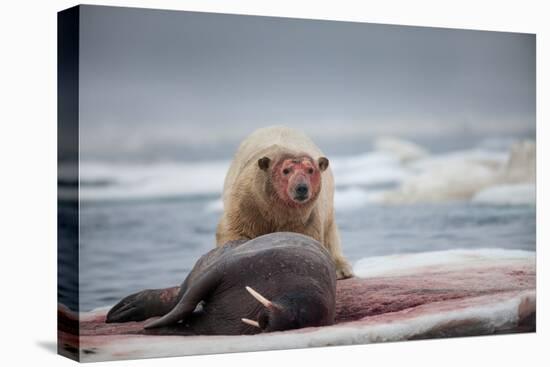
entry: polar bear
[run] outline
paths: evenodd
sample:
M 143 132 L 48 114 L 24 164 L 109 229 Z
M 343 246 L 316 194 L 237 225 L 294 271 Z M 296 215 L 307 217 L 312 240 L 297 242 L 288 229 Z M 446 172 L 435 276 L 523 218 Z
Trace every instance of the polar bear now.
M 290 128 L 279 126 L 258 129 L 242 142 L 233 160 L 225 179 L 223 193 L 224 210 L 217 228 L 216 237 L 217 246 L 221 246 L 231 241 L 255 238 L 262 235 L 275 232 L 295 232 L 310 236 L 324 245 L 330 253 L 336 265 L 338 279 L 353 277 L 351 266 L 344 257 L 341 249 L 339 231 L 334 219 L 333 197 L 334 193 L 334 178 L 327 159 L 320 150 L 305 134 Z

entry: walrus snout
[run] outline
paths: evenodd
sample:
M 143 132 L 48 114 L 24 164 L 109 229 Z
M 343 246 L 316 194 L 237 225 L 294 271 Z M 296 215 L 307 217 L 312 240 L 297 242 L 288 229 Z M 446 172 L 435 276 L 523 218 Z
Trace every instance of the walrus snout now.
M 334 315 L 330 316 L 330 312 L 327 308 L 322 306 L 323 302 L 319 299 L 318 295 L 312 295 L 300 292 L 282 296 L 276 301 L 271 301 L 252 288 L 247 286 L 246 289 L 253 297 L 265 307 L 258 316 L 257 321 L 246 318 L 241 319 L 244 323 L 260 329 L 264 332 L 280 331 L 315 326 L 329 325 L 333 323 Z
M 280 307 L 269 300 L 249 286 L 246 286 L 245 288 L 247 292 L 263 305 L 266 309 L 270 310 L 279 309 Z M 265 330 L 267 326 L 268 322 L 268 318 L 266 314 L 262 312 L 262 313 L 257 321 L 246 318 L 240 319 L 246 324 Z

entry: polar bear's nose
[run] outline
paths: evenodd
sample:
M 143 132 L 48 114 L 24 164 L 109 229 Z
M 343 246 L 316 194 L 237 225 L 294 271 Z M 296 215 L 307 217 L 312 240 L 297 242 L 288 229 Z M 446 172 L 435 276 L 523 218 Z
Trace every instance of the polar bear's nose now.
M 308 186 L 304 184 L 299 184 L 296 188 L 296 194 L 300 197 L 306 197 L 308 193 Z

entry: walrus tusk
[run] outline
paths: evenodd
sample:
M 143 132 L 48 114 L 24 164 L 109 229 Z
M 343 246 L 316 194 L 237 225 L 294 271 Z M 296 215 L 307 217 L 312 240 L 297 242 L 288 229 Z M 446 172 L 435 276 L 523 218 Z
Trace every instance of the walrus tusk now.
M 246 324 L 259 328 L 260 328 L 260 326 L 258 322 L 256 321 L 245 318 L 241 318 L 241 321 L 245 323 Z
M 267 299 L 260 294 L 249 286 L 245 286 L 246 290 L 257 300 L 263 305 L 268 308 L 270 308 L 273 306 L 272 302 Z

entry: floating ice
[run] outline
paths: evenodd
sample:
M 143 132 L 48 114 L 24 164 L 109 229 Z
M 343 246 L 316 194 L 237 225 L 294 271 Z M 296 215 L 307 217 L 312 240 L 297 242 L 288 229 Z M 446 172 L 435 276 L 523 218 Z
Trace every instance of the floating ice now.
M 229 161 L 209 161 L 205 162 L 170 162 L 143 164 L 137 164 L 119 163 L 109 164 L 94 162 L 87 162 L 81 163 L 80 172 L 81 183 L 80 188 L 80 195 L 83 200 L 95 200 L 144 199 L 200 195 L 211 195 L 221 193 L 225 175 L 229 166 Z
M 531 184 L 522 184 L 502 185 L 491 187 L 481 191 L 475 195 L 472 201 L 476 203 L 499 205 L 535 205 L 536 201 L 536 188 L 535 184 Z
M 400 254 L 384 256 L 364 258 L 356 262 L 353 268 L 356 276 L 364 278 L 382 276 L 388 276 L 403 275 L 418 272 L 422 269 L 429 269 L 429 271 L 449 271 L 462 268 L 469 268 L 491 264 L 506 262 L 512 262 L 535 261 L 535 252 L 520 250 L 508 250 L 495 248 L 497 249 L 477 249 L 473 250 L 465 249 L 459 249 L 408 254 Z
M 350 210 L 354 209 L 359 208 L 370 203 L 378 203 L 382 202 L 383 198 L 383 191 L 368 190 L 357 188 L 352 188 L 346 189 L 336 189 L 334 199 L 335 210 Z
M 414 173 L 403 180 L 399 188 L 388 192 L 385 196 L 385 201 L 396 204 L 426 202 L 441 202 L 470 200 L 484 190 L 497 186 L 520 183 L 535 183 L 535 142 L 525 141 L 514 144 L 509 153 L 478 149 L 454 152 L 417 160 L 408 166 Z M 509 204 L 524 203 L 529 194 L 522 190 L 507 190 L 510 197 Z M 517 199 L 512 195 L 518 195 Z

